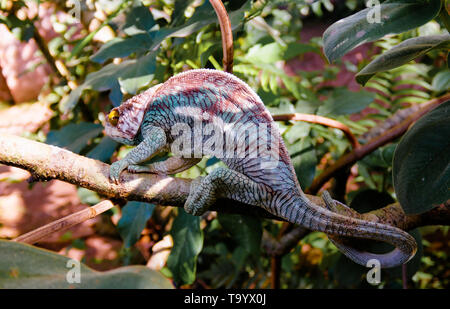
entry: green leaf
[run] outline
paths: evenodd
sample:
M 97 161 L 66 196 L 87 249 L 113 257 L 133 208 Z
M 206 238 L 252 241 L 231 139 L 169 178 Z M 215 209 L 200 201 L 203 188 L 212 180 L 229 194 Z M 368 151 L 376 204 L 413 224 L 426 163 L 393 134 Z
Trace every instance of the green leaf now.
M 322 106 L 320 106 L 317 113 L 320 115 L 343 115 L 356 113 L 360 111 L 369 105 L 376 98 L 374 93 L 363 90 L 356 92 L 349 91 L 345 88 L 336 88 Z
M 255 63 L 264 63 L 271 64 L 277 61 L 288 60 L 306 52 L 314 52 L 319 53 L 319 49 L 309 44 L 301 43 L 296 42 L 290 43 L 286 46 L 283 46 L 276 42 L 275 42 L 264 45 L 258 44 L 250 48 L 248 52 L 244 57 L 249 61 Z
M 360 11 L 333 24 L 323 33 L 324 51 L 325 55 L 331 63 L 357 46 L 366 42 L 374 41 L 388 34 L 396 34 L 421 26 L 438 15 L 441 5 L 440 0 L 389 0 L 384 2 L 379 6 L 370 7 Z M 379 11 L 379 22 L 375 19 Z M 369 20 L 374 22 L 370 24 Z
M 65 113 L 66 113 L 73 109 L 77 103 L 83 91 L 89 89 L 100 91 L 112 90 L 112 92 L 121 91 L 127 93 L 135 94 L 137 90 L 150 82 L 153 78 L 156 68 L 156 57 L 154 52 L 152 52 L 147 55 L 137 59 L 125 61 L 119 64 L 110 63 L 98 71 L 88 74 L 83 84 L 71 92 L 67 100 L 61 103 L 60 109 Z M 112 102 L 117 106 L 121 102 Z
M 439 92 L 446 91 L 450 89 L 450 70 L 447 69 L 447 70 L 440 72 L 434 76 L 432 83 L 432 89 L 435 91 Z
M 442 48 L 446 49 L 450 48 L 450 37 L 449 33 L 444 35 L 422 36 L 406 40 L 379 56 L 372 61 L 359 72 L 356 75 L 357 82 L 363 85 L 376 73 L 387 71 L 407 63 L 425 54 L 434 49 Z
M 87 153 L 86 156 L 87 157 L 104 162 L 106 162 L 105 163 L 109 161 L 112 155 L 119 144 L 119 143 L 107 136 L 105 136 L 101 139 L 100 143 Z
M 133 53 L 138 53 L 148 51 L 152 44 L 152 40 L 150 36 L 146 33 L 137 33 L 137 34 L 123 38 L 115 38 L 111 40 L 106 43 L 92 56 L 91 55 L 91 60 L 98 63 L 103 63 L 110 59 L 115 58 L 121 58 L 126 57 Z
M 285 49 L 281 45 L 276 42 L 264 45 L 258 44 L 250 48 L 245 56 L 246 60 L 254 63 L 257 62 L 262 63 L 266 63 L 270 64 L 280 60 L 282 60 L 282 55 Z
M 429 112 L 415 123 L 411 129 L 403 136 L 396 149 L 394 154 L 393 169 L 393 178 L 394 188 L 398 199 L 402 207 L 407 214 L 418 214 L 427 211 L 450 198 L 450 107 L 450 101 L 447 101 Z
M 129 248 L 135 244 L 139 239 L 141 234 L 152 214 L 155 207 L 155 205 L 141 202 L 131 201 L 124 206 L 122 210 L 122 216 L 118 223 L 117 228 L 121 236 L 124 241 L 124 247 Z
M 291 160 L 294 167 L 297 178 L 302 188 L 307 188 L 312 182 L 314 178 L 316 171 L 316 166 L 318 162 L 316 152 L 313 146 L 309 137 L 305 137 L 299 141 L 294 144 L 288 146 L 288 150 L 291 156 Z
M 34 34 L 35 28 L 31 20 L 27 19 L 24 20 L 20 19 L 15 15 L 11 13 L 7 16 L 0 14 L 0 23 L 5 24 L 8 28 L 15 36 L 18 40 L 23 41 L 27 41 L 33 38 Z
M 287 131 L 283 136 L 288 143 L 291 144 L 295 143 L 296 141 L 309 135 L 311 124 L 310 124 L 306 122 L 298 122 L 293 125 Z
M 149 31 L 156 24 L 153 18 L 153 16 L 150 12 L 150 8 L 142 5 L 139 5 L 132 8 L 126 15 L 126 21 L 122 28 L 124 32 L 128 35 L 132 35 L 140 33 L 145 33 Z
M 220 213 L 218 216 L 218 220 L 221 225 L 231 236 L 234 241 L 238 246 L 243 247 L 246 252 L 255 258 L 259 256 L 260 252 L 261 241 L 262 233 L 262 228 L 261 221 L 259 218 L 234 214 L 229 214 Z
M 5 289 L 27 288 L 50 289 L 60 288 L 68 289 L 78 288 L 91 289 L 97 288 L 114 289 L 130 289 L 143 288 L 147 289 L 156 288 L 171 288 L 173 287 L 169 280 L 164 277 L 159 273 L 144 266 L 135 266 L 123 267 L 104 272 L 99 272 L 92 269 L 83 264 L 79 264 L 80 276 L 80 283 L 69 283 L 67 278 L 75 278 L 71 276 L 78 268 L 76 265 L 72 264 L 73 260 L 53 252 L 35 247 L 26 244 L 4 240 L 0 240 L 0 288 Z
M 127 37 L 123 38 L 114 38 L 103 45 L 91 58 L 92 61 L 99 63 L 103 63 L 108 60 L 114 58 L 121 58 L 126 57 L 133 53 L 140 53 L 148 51 L 152 45 L 153 41 L 149 33 L 150 29 L 155 25 L 155 22 L 152 15 L 147 7 L 140 5 L 139 6 L 133 7 L 129 13 L 127 13 L 126 21 L 122 28 Z
M 49 132 L 47 136 L 46 143 L 52 145 L 65 148 L 71 151 L 76 153 L 80 153 L 85 147 L 91 139 L 97 136 L 101 133 L 103 129 L 102 125 L 92 123 L 83 122 L 75 124 L 72 123 L 64 127 L 57 131 L 53 130 Z
M 77 193 L 78 197 L 79 198 L 81 203 L 90 205 L 94 205 L 102 201 L 98 193 L 97 192 L 84 188 L 80 187 L 77 189 Z
M 178 214 L 173 223 L 171 233 L 174 244 L 167 261 L 167 266 L 170 270 L 177 285 L 190 284 L 194 281 L 196 276 L 197 260 L 198 255 L 201 251 L 203 244 L 203 233 L 200 227 L 200 217 L 187 214 L 183 209 L 179 209 Z

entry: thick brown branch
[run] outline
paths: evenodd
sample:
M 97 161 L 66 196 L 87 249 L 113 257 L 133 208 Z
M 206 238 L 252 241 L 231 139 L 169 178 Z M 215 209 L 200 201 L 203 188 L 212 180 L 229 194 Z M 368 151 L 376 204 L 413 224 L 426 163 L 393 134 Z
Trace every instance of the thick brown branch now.
M 110 165 L 78 155 L 64 149 L 12 135 L 0 133 L 0 163 L 25 169 L 32 173 L 36 179 L 59 179 L 95 191 L 108 198 L 115 199 L 134 200 L 148 202 L 163 205 L 182 207 L 189 193 L 191 179 L 176 178 L 167 176 L 146 174 L 131 174 L 123 171 L 120 184 L 111 183 L 108 178 Z M 399 204 L 390 205 L 376 212 L 365 214 L 359 214 L 345 207 L 348 215 L 391 224 L 403 229 L 411 229 L 422 225 L 443 224 L 450 225 L 450 206 L 448 202 L 426 213 L 418 215 L 405 215 Z M 216 211 L 254 216 L 279 220 L 283 220 L 260 208 L 224 199 L 217 202 L 211 209 Z M 313 203 L 325 207 L 321 198 L 313 195 L 306 195 Z M 287 244 L 292 244 L 292 239 L 286 240 Z M 337 200 L 338 207 L 344 207 Z M 299 230 L 294 233 L 301 234 Z
M 333 119 L 321 116 L 309 114 L 297 113 L 289 114 L 274 115 L 273 118 L 276 121 L 302 121 L 319 124 L 329 127 L 336 128 L 342 131 L 350 142 L 353 148 L 357 148 L 361 146 L 358 141 L 351 131 L 347 126 L 340 122 Z
M 410 125 L 421 117 L 426 113 L 440 104 L 450 99 L 450 94 L 445 95 L 422 104 L 421 105 L 421 109 L 407 118 L 397 125 L 391 128 L 381 135 L 376 137 L 365 144 L 340 158 L 332 165 L 326 169 L 323 173 L 316 177 L 310 187 L 306 191 L 309 193 L 314 194 L 318 192 L 322 186 L 338 172 L 343 169 L 349 167 L 369 154 L 380 147 L 390 142 L 404 134 Z
M 233 59 L 233 38 L 230 20 L 226 10 L 221 0 L 209 0 L 214 9 L 218 17 L 220 27 L 221 31 L 222 40 L 223 56 L 223 65 L 224 71 L 232 73 Z

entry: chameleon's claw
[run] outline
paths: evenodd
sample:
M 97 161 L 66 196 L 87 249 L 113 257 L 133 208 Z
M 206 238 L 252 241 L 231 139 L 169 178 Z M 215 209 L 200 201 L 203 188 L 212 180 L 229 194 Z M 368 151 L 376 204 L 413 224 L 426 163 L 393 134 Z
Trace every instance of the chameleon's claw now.
M 199 216 L 206 212 L 206 211 L 208 207 L 204 207 L 203 203 L 199 201 L 204 197 L 204 196 L 198 188 L 199 188 L 201 183 L 204 178 L 205 177 L 200 176 L 196 178 L 191 182 L 189 197 L 188 195 L 188 197 L 185 203 L 184 208 L 186 212 L 190 214 L 195 216 Z
M 128 165 L 128 162 L 125 160 L 120 160 L 111 164 L 110 171 L 109 179 L 116 184 L 119 184 L 120 176 L 121 172 L 126 169 Z

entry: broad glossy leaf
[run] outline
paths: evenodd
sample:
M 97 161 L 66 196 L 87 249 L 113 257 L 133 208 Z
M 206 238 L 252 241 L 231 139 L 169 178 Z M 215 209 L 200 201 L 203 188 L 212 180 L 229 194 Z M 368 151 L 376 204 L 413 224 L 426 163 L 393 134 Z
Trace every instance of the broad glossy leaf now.
M 409 131 L 403 136 L 396 149 L 394 154 L 393 167 L 393 176 L 394 188 L 398 199 L 402 207 L 407 214 L 418 214 L 430 210 L 435 205 L 442 203 L 450 198 L 450 101 L 447 101 L 429 112 L 415 123 Z
M 131 201 L 124 206 L 122 210 L 122 216 L 118 223 L 117 228 L 121 236 L 124 241 L 124 247 L 128 248 L 134 245 L 138 240 L 141 234 L 152 214 L 155 207 L 155 205 L 143 202 Z
M 115 58 L 121 58 L 126 57 L 133 53 L 146 52 L 152 45 L 152 40 L 149 34 L 145 33 L 139 33 L 123 38 L 115 38 L 109 41 L 102 46 L 91 58 L 92 61 L 99 63 L 103 63 L 110 59 Z
M 238 246 L 243 247 L 246 253 L 258 258 L 260 251 L 262 232 L 261 220 L 255 217 L 246 216 L 235 214 L 229 214 L 219 213 L 218 218 L 219 222 L 224 229 L 230 234 L 234 241 Z
M 126 21 L 122 28 L 124 32 L 128 35 L 133 35 L 139 33 L 145 33 L 149 31 L 154 25 L 155 27 L 155 22 L 151 13 L 150 8 L 142 5 L 138 5 L 133 7 L 126 15 Z
M 152 52 L 140 58 L 132 60 L 128 60 L 118 64 L 110 63 L 98 71 L 88 74 L 85 81 L 73 91 L 70 94 L 67 100 L 61 103 L 60 109 L 66 113 L 73 109 L 77 103 L 83 91 L 89 89 L 100 91 L 110 90 L 114 93 L 121 92 L 121 87 L 124 93 L 128 93 L 135 94 L 137 90 L 150 82 L 153 78 L 156 67 L 156 54 Z M 118 106 L 120 102 L 112 102 Z M 115 95 L 114 98 L 120 98 L 120 96 Z
M 450 70 L 446 70 L 441 72 L 440 72 L 433 78 L 432 85 L 433 90 L 439 92 L 443 91 L 450 90 Z
M 343 115 L 356 113 L 360 111 L 369 105 L 376 98 L 374 93 L 363 90 L 356 92 L 350 91 L 345 88 L 336 88 L 322 106 L 320 106 L 317 113 L 320 115 Z
M 444 35 L 422 36 L 406 40 L 379 56 L 372 61 L 359 72 L 357 73 L 356 78 L 357 82 L 363 85 L 376 73 L 387 71 L 407 63 L 427 53 L 432 50 L 441 48 L 448 49 L 450 48 L 450 37 L 449 33 Z
M 80 276 L 80 283 L 69 283 L 67 278 L 73 278 L 70 274 L 77 270 L 77 266 L 71 263 L 71 259 L 53 252 L 25 244 L 11 241 L 0 240 L 0 288 L 9 289 L 22 288 L 52 289 L 56 288 L 63 289 L 69 288 L 72 289 L 76 288 L 91 289 L 97 288 L 118 289 L 130 289 L 143 288 L 147 289 L 160 288 L 171 288 L 173 287 L 169 280 L 164 277 L 159 273 L 144 266 L 135 266 L 123 267 L 104 272 L 99 272 L 92 269 L 83 264 L 79 264 Z
M 87 157 L 98 160 L 104 162 L 108 162 L 110 159 L 115 150 L 119 144 L 108 136 L 104 136 L 101 140 L 100 143 L 87 153 L 86 156 Z
M 301 187 L 304 189 L 310 186 L 314 178 L 316 171 L 316 167 L 318 162 L 316 152 L 313 146 L 309 137 L 305 137 L 295 143 L 291 145 L 287 145 L 295 171 L 297 177 Z
M 421 26 L 438 15 L 441 5 L 441 0 L 389 0 L 384 2 L 379 6 L 369 7 L 354 14 L 338 21 L 329 27 L 323 34 L 324 48 L 324 52 L 329 61 L 332 62 L 339 58 L 357 46 L 366 42 L 374 41 L 388 34 L 396 34 Z M 379 11 L 379 23 L 377 19 Z
M 130 11 L 126 16 L 126 21 L 122 28 L 127 35 L 125 38 L 118 37 L 111 40 L 104 44 L 91 58 L 92 61 L 99 63 L 103 63 L 108 60 L 117 57 L 122 58 L 128 56 L 133 53 L 139 53 L 148 51 L 152 44 L 152 39 L 148 32 L 155 24 L 153 17 L 149 10 L 149 8 L 141 5 L 134 7 Z
M 197 262 L 197 258 L 203 246 L 203 233 L 200 227 L 200 217 L 187 214 L 183 209 L 179 209 L 178 214 L 173 223 L 171 233 L 174 244 L 167 261 L 167 266 L 170 270 L 176 283 L 179 285 L 192 283 L 195 279 L 196 275 Z
M 80 153 L 91 139 L 97 136 L 101 133 L 103 129 L 102 125 L 92 123 L 82 122 L 75 124 L 71 123 L 57 131 L 53 130 L 48 133 L 46 143 L 56 146 L 65 148 L 71 151 L 76 153 Z

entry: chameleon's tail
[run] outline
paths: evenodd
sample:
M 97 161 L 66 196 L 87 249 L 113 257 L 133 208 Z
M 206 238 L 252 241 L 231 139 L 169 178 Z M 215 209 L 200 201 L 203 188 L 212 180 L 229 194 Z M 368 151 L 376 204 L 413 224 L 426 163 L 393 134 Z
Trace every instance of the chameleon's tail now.
M 376 254 L 355 249 L 344 244 L 335 239 L 330 239 L 345 255 L 360 265 L 367 266 L 367 262 L 372 259 L 378 260 L 382 268 L 394 267 L 405 263 L 411 259 L 415 254 L 417 249 L 417 245 L 414 238 L 409 234 L 402 230 L 392 226 L 350 217 L 339 214 L 314 204 L 310 201 L 304 195 L 300 195 L 294 204 L 295 209 L 293 210 L 286 207 L 280 215 L 289 221 L 313 230 L 320 231 L 331 235 L 353 237 L 376 240 L 389 243 L 397 247 L 392 251 L 385 254 Z

